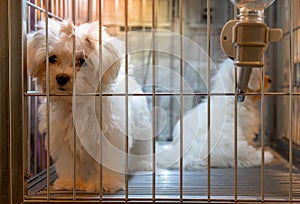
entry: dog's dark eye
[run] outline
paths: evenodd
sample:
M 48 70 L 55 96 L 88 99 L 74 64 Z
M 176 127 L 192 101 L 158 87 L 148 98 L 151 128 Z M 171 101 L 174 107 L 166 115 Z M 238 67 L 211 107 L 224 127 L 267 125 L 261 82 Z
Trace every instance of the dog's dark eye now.
M 55 55 L 53 55 L 49 57 L 49 63 L 52 63 L 53 64 L 57 62 L 57 56 Z
M 79 61 L 79 65 L 82 66 L 84 65 L 85 61 L 85 59 L 84 58 L 80 58 Z

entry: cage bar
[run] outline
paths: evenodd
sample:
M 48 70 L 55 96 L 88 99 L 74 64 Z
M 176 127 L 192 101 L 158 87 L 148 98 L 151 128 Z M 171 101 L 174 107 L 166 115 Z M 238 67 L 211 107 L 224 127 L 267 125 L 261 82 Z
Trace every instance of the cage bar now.
M 152 103 L 152 164 L 153 168 L 152 173 L 152 202 L 156 202 L 156 167 L 156 94 L 156 85 L 155 87 L 156 81 L 156 67 L 155 69 L 156 62 L 156 58 L 155 54 L 156 54 L 155 50 L 156 46 L 155 47 L 156 39 L 155 41 L 156 17 L 156 11 L 155 13 L 156 7 L 156 0 L 152 0 L 152 26 L 151 24 L 152 30 L 152 79 L 152 95 L 151 99 Z
M 129 198 L 129 181 L 128 183 L 129 177 L 129 173 L 128 169 L 129 167 L 128 162 L 129 162 L 128 158 L 129 150 L 129 127 L 128 129 L 129 121 L 129 113 L 128 106 L 129 108 L 128 97 L 129 99 L 128 92 L 128 69 L 129 63 L 128 54 L 128 25 L 129 21 L 128 16 L 129 15 L 128 0 L 125 0 L 125 7 L 124 5 L 125 13 L 125 23 L 124 21 L 125 27 L 125 136 L 125 155 L 126 153 L 125 160 L 125 201 L 128 202 Z
M 261 119 L 261 157 L 262 161 L 261 170 L 261 200 L 264 201 L 265 197 L 265 182 L 264 178 L 265 174 L 265 159 L 264 155 L 265 149 L 265 124 L 264 120 L 265 106 L 265 93 L 264 95 L 265 87 L 265 74 L 264 67 L 262 67 L 261 72 L 261 109 L 260 113 Z
M 103 20 L 102 22 L 103 12 L 102 8 L 103 6 L 103 2 L 102 0 L 98 2 L 99 16 L 98 24 L 99 28 L 99 75 L 99 104 L 100 102 L 99 111 L 99 124 L 101 132 L 100 133 L 99 137 L 101 137 L 99 147 L 100 148 L 99 155 L 100 160 L 99 169 L 99 184 L 100 188 L 99 195 L 99 201 L 102 201 L 103 199 L 103 168 L 102 161 L 103 163 L 102 152 L 102 148 L 103 144 L 102 137 L 102 129 L 103 125 L 102 120 L 103 115 L 102 114 L 103 110 L 102 103 L 103 99 L 102 86 L 102 77 L 103 73 L 102 71 L 103 65 L 102 60 L 103 62 L 103 58 L 102 45 L 103 45 L 102 41 L 103 39 L 102 34 L 102 30 Z M 93 7 L 95 8 L 97 4 L 97 2 L 95 1 L 93 1 Z
M 73 125 L 73 163 L 72 167 L 73 181 L 73 187 L 72 192 L 73 200 L 76 200 L 76 185 L 77 181 L 76 174 L 76 157 L 77 153 L 76 150 L 77 142 L 76 138 L 77 138 L 76 134 L 76 130 L 74 124 Z M 73 76 L 73 78 L 76 79 L 76 43 L 75 34 L 76 30 L 73 30 L 74 34 L 73 36 L 72 34 L 72 41 L 73 45 L 72 56 Z M 72 106 L 72 111 L 75 112 L 76 112 L 76 85 L 75 80 L 73 80 L 73 87 Z M 72 21 L 75 26 L 76 24 L 76 17 L 75 19 L 76 13 L 76 7 L 77 6 L 79 10 L 80 4 L 76 4 L 76 1 L 74 0 L 72 2 Z M 76 121 L 76 115 L 77 114 L 73 115 L 74 121 Z
M 183 200 L 183 94 L 182 96 L 183 90 L 183 60 L 182 62 L 183 56 L 183 42 L 182 38 L 183 32 L 183 26 L 182 22 L 183 18 L 183 1 L 181 0 L 179 2 L 179 23 L 180 43 L 180 63 L 179 67 L 180 77 L 180 111 L 179 115 L 180 127 L 180 152 L 180 175 L 179 173 L 180 179 L 179 177 L 180 192 L 179 199 L 181 203 Z
M 46 39 L 45 37 L 46 43 L 46 116 L 47 142 L 47 170 L 46 168 L 47 174 L 47 185 L 46 183 L 47 191 L 47 200 L 50 200 L 50 175 L 50 147 L 50 121 L 50 82 L 49 60 L 49 26 L 48 22 L 49 4 L 49 0 L 46 0 L 45 12 L 46 16 L 45 18 L 46 26 Z
M 294 23 L 293 19 L 294 17 L 292 13 L 293 11 L 294 1 L 290 1 L 289 4 L 289 13 L 290 13 L 289 17 L 290 23 L 289 21 L 289 26 L 290 30 L 289 31 L 289 49 L 290 53 L 289 70 L 289 94 L 290 92 L 289 99 L 289 127 L 288 127 L 290 135 L 289 136 L 289 201 L 292 202 L 293 198 L 293 141 L 292 137 L 293 133 L 293 125 L 292 121 L 293 117 L 292 118 L 293 110 L 293 94 L 292 96 L 293 90 L 293 82 L 294 76 L 293 72 L 294 66 L 294 55 L 293 57 L 294 52 L 294 48 L 293 27 Z
M 237 147 L 238 149 L 237 136 L 238 132 L 237 131 L 237 118 L 238 120 L 237 113 L 237 90 L 237 71 L 238 67 L 235 66 L 235 72 L 234 76 L 235 84 L 234 101 L 235 101 L 234 106 L 234 161 L 235 159 L 234 164 L 234 201 L 237 202 L 238 200 L 238 164 L 237 160 L 238 154 Z
M 265 92 L 265 96 L 288 96 L 291 94 L 288 92 Z M 181 94 L 184 96 L 207 96 L 207 93 L 193 93 L 185 92 Z M 234 96 L 234 93 L 224 92 L 226 93 L 217 93 L 213 92 L 215 93 L 210 93 L 211 96 Z M 46 94 L 41 93 L 37 93 L 29 91 L 23 95 L 28 96 L 46 96 Z M 180 92 L 176 93 L 176 92 L 171 94 L 169 93 L 156 93 L 156 95 L 161 96 L 170 96 L 174 95 L 176 96 L 180 96 Z M 79 93 L 76 95 L 81 96 L 98 96 L 101 94 L 97 93 Z M 125 94 L 121 93 L 104 93 L 101 95 L 106 96 L 125 96 Z M 151 96 L 151 94 L 147 93 L 140 94 L 138 93 L 128 93 L 129 96 Z M 262 94 L 260 93 L 245 93 L 245 96 L 259 96 Z M 295 96 L 299 96 L 300 94 L 299 92 L 293 92 L 291 95 Z M 70 94 L 57 94 L 57 96 L 73 96 Z M 50 94 L 50 96 L 53 96 L 53 94 Z
M 207 161 L 207 196 L 208 202 L 210 201 L 211 197 L 211 191 L 210 193 L 211 187 L 211 159 L 210 155 L 211 147 L 211 117 L 210 119 L 211 111 L 211 83 L 210 79 L 211 77 L 211 71 L 210 73 L 211 68 L 210 61 L 211 53 L 211 49 L 210 40 L 211 42 L 210 34 L 211 36 L 210 30 L 211 22 L 210 18 L 211 12 L 210 13 L 211 4 L 210 0 L 207 0 L 207 55 L 207 71 L 208 75 L 207 80 L 207 135 L 208 139 L 207 144 L 207 154 L 208 152 Z

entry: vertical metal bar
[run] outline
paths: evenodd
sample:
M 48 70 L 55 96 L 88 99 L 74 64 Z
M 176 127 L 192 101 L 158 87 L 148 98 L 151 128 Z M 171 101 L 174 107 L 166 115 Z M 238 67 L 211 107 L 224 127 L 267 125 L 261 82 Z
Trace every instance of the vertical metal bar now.
M 70 0 L 64 0 L 64 4 L 63 2 L 64 8 L 63 7 L 64 13 L 64 18 L 67 19 L 68 17 L 68 9 L 67 9 L 69 5 L 68 6 L 68 1 Z
M 21 33 L 17 33 L 22 36 L 21 41 L 21 48 L 22 52 L 21 57 L 21 61 L 22 65 L 18 68 L 21 70 L 21 85 L 22 115 L 22 122 L 23 128 L 19 128 L 23 131 L 22 132 L 20 137 L 21 139 L 23 134 L 25 136 L 28 131 L 29 126 L 24 125 L 29 123 L 25 120 L 29 118 L 28 117 L 29 113 L 28 112 L 25 105 L 27 105 L 26 100 L 23 94 L 24 92 L 28 90 L 26 88 L 28 83 L 28 79 L 27 72 L 25 72 L 25 70 L 27 59 L 27 55 L 26 36 L 27 32 L 26 29 L 26 25 L 23 24 L 23 22 L 26 18 L 26 2 L 22 1 L 21 5 L 20 3 L 21 9 L 21 19 L 19 23 L 22 23 L 21 29 Z M 25 174 L 24 173 L 25 165 L 26 159 L 28 159 L 28 155 L 25 154 L 27 148 L 31 148 L 24 142 L 22 148 L 23 146 L 22 153 L 23 163 L 24 164 L 20 165 L 22 169 L 21 175 Z M 28 189 L 25 181 L 23 180 L 22 187 L 23 196 L 22 200 L 24 201 L 25 197 L 28 193 Z M 36 172 L 36 149 L 34 149 L 34 168 L 35 174 Z M 34 136 L 36 136 L 36 132 L 37 128 L 35 124 L 34 129 Z M 34 148 L 36 147 L 36 141 L 34 137 Z M 34 9 L 34 17 L 36 17 L 36 12 Z M 14 79 L 13 79 L 12 81 L 19 81 Z M 34 117 L 35 120 L 37 120 L 37 117 Z M 25 141 L 25 138 L 23 138 L 23 141 Z M 28 171 L 30 172 L 30 166 Z M 14 56 L 13 59 L 15 60 Z
M 265 149 L 265 122 L 264 118 L 265 108 L 265 94 L 264 96 L 265 88 L 265 76 L 264 67 L 262 67 L 261 70 L 261 109 L 260 113 L 261 125 L 261 201 L 264 202 L 265 198 L 265 159 L 264 155 Z M 263 61 L 265 61 L 264 55 L 263 57 Z
M 9 135 L 10 139 L 10 168 L 11 183 L 10 185 L 11 189 L 10 191 L 11 203 L 22 203 L 24 195 L 23 187 L 24 181 L 24 173 L 23 166 L 24 168 L 23 157 L 23 138 L 22 123 L 23 119 L 20 115 L 20 113 L 23 113 L 23 108 L 24 102 L 22 96 L 23 86 L 22 81 L 23 73 L 22 75 L 23 61 L 23 45 L 25 34 L 22 32 L 27 28 L 23 27 L 23 17 L 25 6 L 24 1 L 14 0 L 10 0 L 8 4 L 8 29 L 9 37 L 8 35 L 9 47 L 9 85 L 8 89 L 9 93 L 9 104 L 10 108 L 9 117 L 9 124 L 10 131 Z M 9 188 L 8 186 L 3 188 Z
M 36 12 L 35 13 L 37 21 L 40 19 L 40 11 L 36 9 Z M 41 7 L 41 1 L 39 0 L 35 0 L 35 5 L 38 5 L 36 6 Z M 35 20 L 35 24 L 36 26 L 36 22 Z
M 49 31 L 48 19 L 49 7 L 49 0 L 46 0 L 45 10 L 46 12 L 45 20 L 46 24 L 46 39 L 45 37 L 46 43 L 46 118 L 47 138 L 47 182 L 47 186 L 46 184 L 47 190 L 47 200 L 50 200 L 50 155 L 50 123 L 49 125 L 50 119 L 50 85 L 49 62 L 49 35 L 48 37 Z
M 59 1 L 60 3 L 60 17 L 64 19 L 66 18 L 65 13 L 65 8 L 66 4 L 65 0 L 61 0 Z
M 33 152 L 34 156 L 34 168 L 33 172 L 35 176 L 38 172 L 38 157 L 37 146 L 38 142 L 37 144 L 38 136 L 39 136 L 38 133 L 38 126 L 37 128 L 38 122 L 38 118 L 36 114 L 35 113 L 33 124 L 34 122 L 34 134 L 33 132 L 34 136 L 34 154 Z M 33 112 L 36 113 L 38 112 L 38 98 L 36 97 L 34 97 L 34 108 Z M 33 114 L 32 113 L 31 114 L 28 110 L 29 115 Z
M 11 62 L 12 58 L 11 57 L 12 48 L 11 46 L 12 41 L 11 37 L 12 33 L 11 28 L 12 30 L 11 23 L 12 19 L 10 18 L 12 17 L 11 10 L 11 3 L 9 0 L 8 5 L 8 39 L 9 43 L 8 50 L 9 61 L 8 65 L 9 73 L 8 71 L 9 79 L 8 83 L 9 99 L 9 124 L 9 147 L 10 145 L 9 152 L 9 163 L 10 175 L 9 173 L 10 179 L 10 188 L 9 193 L 10 191 L 10 199 L 12 204 L 13 192 L 13 172 L 12 174 L 13 165 L 12 152 L 13 154 L 12 133 L 12 109 L 12 88 L 11 90 L 12 82 L 12 75 L 11 71 L 12 67 Z
M 38 174 L 37 173 L 38 162 L 37 158 L 38 159 L 37 155 L 38 155 L 37 149 L 38 131 L 38 118 L 36 114 L 34 114 L 34 122 L 33 120 L 34 128 L 34 162 L 34 175 Z M 37 113 L 38 111 L 38 98 L 36 97 L 34 97 L 34 113 Z M 38 14 L 37 16 L 38 11 L 39 10 L 35 9 L 34 14 L 34 25 L 36 25 L 38 21 Z M 32 116 L 32 112 L 28 111 L 29 114 L 27 115 Z M 29 82 L 32 83 L 32 78 L 28 79 Z M 34 4 L 37 5 L 37 0 L 35 0 Z M 29 19 L 28 22 L 31 22 Z M 32 85 L 29 87 L 32 88 Z M 26 78 L 28 78 L 27 76 Z
M 235 74 L 234 80 L 235 85 L 234 100 L 235 101 L 234 106 L 234 161 L 235 159 L 234 164 L 234 199 L 235 203 L 237 200 L 238 189 L 237 191 L 238 184 L 238 173 L 237 152 L 237 132 L 237 104 L 238 106 L 237 101 L 237 67 L 235 67 L 235 71 L 234 76 Z M 237 19 L 237 8 L 238 7 L 234 6 L 234 19 Z
M 27 143 L 28 147 L 26 153 L 27 157 L 25 161 L 24 162 L 28 161 L 27 162 L 27 166 L 23 169 L 28 169 L 30 172 L 30 163 L 32 162 L 31 159 L 31 138 L 32 130 L 30 127 L 32 122 L 31 118 L 32 120 L 31 114 L 28 114 L 27 117 L 27 125 L 28 129 L 27 134 Z M 31 30 L 31 6 L 28 5 L 26 6 L 27 10 L 27 32 L 30 32 Z M 30 97 L 28 98 L 27 99 L 27 104 L 28 110 L 27 108 L 28 113 L 31 113 L 32 111 L 31 107 L 32 101 Z M 30 91 L 31 87 L 31 81 L 28 81 L 27 87 Z M 34 155 L 34 164 L 36 164 L 35 161 L 36 156 Z M 35 149 L 34 148 L 34 152 L 32 153 L 35 153 Z M 35 10 L 34 8 L 34 14 L 35 12 L 36 8 Z M 35 147 L 35 143 L 34 141 L 34 145 Z M 35 140 L 35 137 L 34 138 Z
M 265 80 L 264 67 L 262 67 L 261 72 L 261 110 L 260 114 L 261 122 L 261 159 L 262 157 L 261 163 L 262 161 L 261 170 L 261 200 L 264 201 L 265 197 L 265 184 L 264 180 L 265 172 L 265 159 L 264 155 L 265 147 L 265 125 L 264 121 L 265 105 L 265 99 L 264 95 L 265 89 Z
M 174 98 L 172 97 L 170 97 L 170 105 L 169 109 L 172 111 L 169 111 L 169 125 L 172 127 L 173 123 L 174 125 L 174 120 L 177 120 L 177 116 L 175 112 L 174 111 Z M 173 64 L 175 64 L 174 56 L 170 56 L 170 59 L 169 66 L 172 70 L 173 72 L 174 67 L 177 67 Z M 174 85 L 174 81 L 176 81 L 172 75 L 171 73 L 169 76 L 169 87 L 172 87 Z M 172 130 L 173 132 L 172 128 L 170 128 L 169 128 L 169 140 L 172 141 L 173 141 Z M 173 41 L 171 41 L 170 44 L 170 50 L 174 50 L 177 45 L 174 45 Z M 177 3 L 173 2 L 173 9 L 176 10 L 175 5 Z M 145 5 L 143 10 L 145 11 L 146 9 L 146 0 L 143 1 L 145 1 Z M 179 21 L 181 22 L 180 15 L 179 17 Z M 175 13 L 174 16 L 175 18 Z
M 34 11 L 34 25 L 36 25 L 37 21 L 37 12 L 38 12 L 36 8 Z M 37 4 L 37 0 L 35 0 L 34 3 L 36 6 Z M 27 21 L 29 21 L 28 19 Z
M 98 1 L 99 5 L 99 22 L 98 20 L 99 28 L 99 71 L 99 93 L 99 104 L 100 102 L 99 111 L 99 124 L 101 132 L 100 133 L 99 137 L 101 138 L 100 141 L 100 147 L 99 156 L 100 160 L 99 169 L 99 193 L 99 200 L 102 201 L 103 199 L 103 175 L 102 156 L 102 140 L 103 142 L 102 135 L 102 98 L 103 100 L 102 91 L 102 56 L 103 58 L 102 51 L 102 23 L 103 18 L 102 11 L 102 0 L 100 0 Z
M 9 95 L 8 91 L 9 85 L 9 61 L 8 57 L 9 47 L 9 43 L 7 39 L 9 38 L 8 25 L 8 4 L 11 2 L 7 0 L 5 1 L 0 1 L 0 12 L 2 15 L 0 19 L 0 24 L 2 25 L 0 31 L 0 54 L 1 58 L 0 63 L 1 70 L 0 79 L 0 95 L 1 93 L 0 102 L 1 111 L 0 114 L 0 127 L 1 131 L 0 144 L 1 148 L 0 149 L 0 161 L 1 159 L 0 166 L 0 203 L 10 203 L 10 188 L 11 182 L 10 184 L 11 178 L 10 174 L 9 153 L 9 147 L 10 149 L 9 140 L 9 127 L 7 123 L 9 119 L 9 100 L 8 102 Z
M 42 0 L 40 0 L 40 7 L 43 8 L 44 6 L 43 7 L 44 1 Z M 39 20 L 43 19 L 43 13 L 44 12 L 40 11 L 40 19 Z
M 88 10 L 89 14 L 89 21 L 97 19 L 97 14 L 96 10 L 98 10 L 95 8 L 99 8 L 94 4 L 96 4 L 95 0 L 91 0 L 93 1 L 89 1 L 89 12 Z
M 146 7 L 146 1 L 144 0 L 142 0 L 140 8 L 141 10 L 141 18 L 142 30 L 144 33 L 146 25 L 145 14 L 144 14 L 146 10 L 145 11 Z
M 115 5 L 115 16 L 114 20 L 116 24 L 120 23 L 118 22 L 119 16 L 119 0 L 116 0 Z
M 155 67 L 156 63 L 155 54 L 156 54 L 155 49 L 155 35 L 156 21 L 155 23 L 156 18 L 155 14 L 156 14 L 155 10 L 156 4 L 156 0 L 152 0 L 152 155 L 152 163 L 153 167 L 152 176 L 152 202 L 155 202 L 156 198 L 155 194 L 156 190 L 156 154 L 155 156 L 156 148 L 156 107 L 155 109 L 156 101 L 156 85 L 155 87 L 156 81 L 156 72 Z
M 31 169 L 31 162 L 33 162 L 34 162 L 34 167 L 33 172 L 35 172 L 36 160 L 36 154 L 35 156 L 36 150 L 34 149 L 32 153 L 31 150 L 32 143 L 31 141 L 32 129 L 31 127 L 32 119 L 31 113 L 35 110 L 31 108 L 32 102 L 31 97 L 27 98 L 27 105 L 28 109 L 27 110 L 29 114 L 27 116 L 27 124 L 26 124 L 28 128 L 27 135 L 27 144 L 28 148 L 26 148 L 26 152 L 27 158 L 23 161 L 27 163 L 25 167 L 24 165 L 24 169 L 28 170 L 30 173 Z M 36 144 L 35 137 L 34 137 L 33 145 L 35 148 Z M 32 161 L 31 156 L 33 153 L 33 161 Z M 25 139 L 24 141 L 26 141 Z M 25 152 L 24 153 L 25 155 Z
M 293 82 L 294 76 L 293 78 L 294 58 L 294 50 L 293 29 L 293 16 L 294 18 L 293 9 L 294 4 L 292 3 L 295 1 L 289 1 L 289 18 L 290 22 L 289 27 L 290 25 L 289 35 L 289 39 L 290 57 L 289 62 L 290 60 L 289 67 L 289 128 L 288 126 L 290 135 L 289 140 L 289 201 L 292 202 L 293 198 L 293 139 L 292 135 L 293 135 L 292 131 L 293 123 L 292 125 L 293 101 Z
M 128 145 L 128 136 L 129 138 L 128 131 L 128 124 L 129 126 L 128 119 L 128 114 L 129 116 L 128 107 L 128 0 L 125 0 L 125 43 L 125 150 L 126 154 L 125 163 L 125 189 L 126 187 L 125 196 L 125 200 L 127 203 L 128 199 L 128 193 L 129 195 L 128 186 L 128 181 L 129 177 L 128 170 L 128 154 L 129 150 Z
M 294 101 L 295 101 L 294 105 L 295 109 L 295 130 L 296 144 L 300 145 L 300 140 L 299 125 L 297 124 L 300 124 L 299 109 L 298 102 L 299 104 L 299 97 L 294 97 Z M 297 28 L 299 25 L 298 13 L 299 11 L 299 1 L 296 1 L 295 4 L 295 25 Z M 298 67 L 297 69 L 299 69 L 299 63 L 300 62 L 298 48 L 299 50 L 298 46 L 295 47 L 294 55 L 297 56 L 297 63 L 298 63 L 297 67 Z M 294 91 L 298 91 L 298 84 L 299 74 L 298 74 L 299 72 L 295 73 L 294 72 L 294 76 L 297 80 L 295 80 L 295 84 L 296 82 L 297 84 L 294 89 Z M 297 29 L 295 33 L 296 38 L 295 36 L 294 42 L 296 45 L 299 45 L 298 34 L 299 36 L 299 29 Z
M 72 104 L 72 109 L 73 113 L 77 112 L 76 111 L 76 85 L 75 81 L 76 77 L 76 36 L 76 30 L 73 30 L 72 42 L 73 44 L 72 56 L 73 74 L 73 85 Z M 73 200 L 76 200 L 76 185 L 77 181 L 76 176 L 76 167 L 77 169 L 76 162 L 76 129 L 74 125 L 73 126 L 73 173 L 73 193 Z M 73 0 L 72 3 L 72 21 L 74 25 L 75 25 L 76 18 L 75 20 L 76 11 L 76 0 Z M 75 115 L 73 114 L 73 120 L 76 121 Z
M 210 193 L 211 183 L 211 168 L 210 170 L 211 164 L 210 150 L 211 140 L 211 133 L 210 129 L 211 125 L 211 120 L 210 116 L 211 112 L 211 97 L 210 93 L 211 89 L 210 78 L 211 73 L 210 70 L 210 52 L 211 48 L 210 41 L 210 17 L 211 13 L 210 12 L 211 4 L 210 0 L 207 0 L 207 55 L 207 69 L 208 73 L 207 84 L 207 92 L 208 90 L 207 101 L 208 106 L 207 109 L 207 135 L 208 139 L 207 146 L 208 153 L 207 162 L 207 178 L 208 182 L 207 187 L 207 197 L 208 201 L 210 201 L 211 191 Z
M 93 16 L 94 14 L 92 8 L 91 10 L 91 5 L 92 1 L 88 1 L 86 7 L 87 5 L 87 11 L 86 9 L 87 12 L 86 21 L 89 22 L 92 20 L 94 20 Z
M 234 106 L 234 201 L 237 202 L 238 186 L 238 164 L 237 160 L 238 156 L 238 150 L 237 152 L 238 147 L 237 140 L 237 125 L 238 121 L 237 106 L 238 105 L 237 102 L 237 69 L 239 68 L 235 67 L 235 78 L 234 76 L 235 82 L 235 88 L 234 97 L 235 101 Z
M 183 43 L 182 39 L 183 31 L 183 21 L 182 23 L 183 17 L 183 4 L 182 0 L 179 0 L 179 22 L 180 42 L 180 86 L 180 114 L 179 112 L 180 120 L 180 179 L 179 183 L 180 185 L 180 195 L 179 197 L 181 203 L 183 200 L 183 78 L 183 60 L 182 62 L 183 54 Z
M 30 6 L 27 6 L 27 10 L 28 14 L 27 13 L 28 17 L 27 22 L 28 22 L 27 27 L 27 32 L 30 32 L 31 28 L 30 21 L 31 23 L 31 10 Z
M 59 17 L 59 11 L 58 0 L 56 0 L 55 3 L 56 11 L 55 12 L 55 16 L 58 17 Z

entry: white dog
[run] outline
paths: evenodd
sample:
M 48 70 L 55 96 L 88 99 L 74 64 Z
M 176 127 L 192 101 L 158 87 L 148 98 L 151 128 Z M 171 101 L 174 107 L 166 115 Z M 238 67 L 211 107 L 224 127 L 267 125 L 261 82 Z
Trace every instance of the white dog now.
M 39 110 L 39 131 L 46 134 L 50 141 L 50 154 L 53 159 L 58 177 L 54 183 L 54 189 L 73 189 L 73 169 L 75 160 L 76 175 L 76 189 L 90 191 L 88 192 L 100 191 L 100 161 L 103 166 L 102 170 L 102 186 L 104 191 L 113 192 L 124 189 L 124 180 L 126 155 L 125 146 L 126 121 L 125 96 L 103 96 L 101 100 L 99 97 L 81 96 L 72 97 L 75 88 L 77 94 L 99 93 L 101 88 L 102 93 L 112 94 L 117 93 L 124 93 L 124 64 L 121 59 L 124 54 L 124 44 L 120 41 L 109 37 L 103 28 L 103 42 L 99 52 L 99 28 L 98 23 L 89 23 L 78 26 L 74 26 L 72 22 L 64 22 L 60 23 L 49 19 L 48 29 L 49 63 L 49 83 L 46 82 L 46 26 L 43 21 L 38 25 L 39 31 L 28 35 L 27 58 L 28 75 L 36 80 L 38 91 L 45 94 L 49 86 L 50 98 L 48 107 L 45 99 Z M 129 155 L 128 170 L 151 170 L 151 131 L 150 118 L 145 97 L 141 96 L 135 97 L 129 97 L 128 112 L 128 130 L 129 135 L 128 148 L 133 155 Z M 143 93 L 132 76 L 128 76 L 129 93 Z M 98 124 L 100 116 L 100 101 L 102 105 L 102 123 Z M 102 66 L 101 86 L 99 85 L 100 77 L 99 66 Z M 75 159 L 73 155 L 74 146 L 74 134 L 76 139 Z M 73 60 L 76 65 L 76 76 L 73 72 Z M 89 106 L 86 101 L 92 102 L 94 109 Z M 95 131 L 100 125 L 103 131 Z M 47 131 L 47 122 L 49 126 L 49 135 Z M 49 106 L 49 122 L 47 111 Z M 97 125 L 93 125 L 94 121 L 98 121 Z M 75 38 L 75 48 L 72 46 Z M 135 140 L 131 141 L 132 136 Z M 73 48 L 75 52 L 74 58 Z
M 234 153 L 234 96 L 211 96 L 210 129 L 210 158 L 212 167 L 234 167 Z M 207 167 L 208 147 L 207 149 L 208 141 L 207 126 L 208 102 L 204 101 L 184 115 L 183 120 L 183 166 L 187 169 L 197 169 Z M 260 148 L 256 148 L 250 144 L 259 132 L 260 124 L 260 116 L 257 105 L 260 98 L 259 96 L 246 96 L 245 101 L 237 104 L 237 161 L 238 167 L 249 167 L 261 164 L 261 157 L 262 153 Z M 212 79 L 212 92 L 219 93 L 234 93 L 234 63 L 230 60 L 226 60 L 221 66 L 218 72 Z M 179 120 L 173 130 L 173 144 L 166 146 L 158 158 L 158 166 L 162 168 L 170 167 L 171 168 L 179 168 L 180 125 Z M 261 78 L 259 69 L 253 69 L 248 86 L 248 92 L 257 92 L 261 91 Z M 270 163 L 274 156 L 266 150 L 264 154 L 266 164 Z M 269 86 L 270 80 L 266 75 L 265 86 L 266 91 Z

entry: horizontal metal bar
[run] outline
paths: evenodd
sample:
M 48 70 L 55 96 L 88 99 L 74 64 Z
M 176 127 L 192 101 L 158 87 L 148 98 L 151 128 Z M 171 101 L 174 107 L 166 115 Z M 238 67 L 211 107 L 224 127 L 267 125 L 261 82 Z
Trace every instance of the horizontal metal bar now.
M 268 96 L 288 96 L 291 94 L 288 92 L 264 92 L 263 95 Z M 208 96 L 208 93 L 182 93 L 183 96 Z M 160 96 L 180 96 L 180 93 L 176 92 L 177 93 L 160 93 L 156 92 L 155 95 Z M 101 93 L 102 96 L 126 96 L 126 93 Z M 128 93 L 128 96 L 151 96 L 154 94 L 150 93 Z M 23 94 L 25 95 L 23 96 L 46 96 L 46 94 L 44 93 L 40 93 L 28 92 Z M 210 96 L 234 96 L 234 93 L 210 93 Z M 100 96 L 100 93 L 77 93 L 76 96 Z M 58 93 L 60 94 L 50 94 L 50 96 L 73 96 L 72 93 L 68 93 L 64 94 Z M 261 96 L 262 94 L 258 92 L 256 93 L 245 93 L 241 95 L 256 96 Z M 296 95 L 296 96 L 300 95 L 300 91 L 295 93 L 291 93 L 292 95 Z M 236 94 L 239 95 L 241 94 Z
M 131 198 L 127 201 L 126 202 L 124 198 L 106 198 L 104 197 L 102 201 L 104 203 L 119 202 L 123 201 L 125 203 L 135 203 L 138 201 L 147 202 L 151 203 L 154 201 L 150 198 Z M 67 200 L 66 197 L 56 197 L 58 198 L 51 200 L 53 201 L 47 201 L 47 203 L 94 203 L 98 203 L 99 201 L 94 196 L 92 201 L 92 199 L 79 200 L 73 201 L 75 200 Z M 154 200 L 160 203 L 180 203 L 180 199 L 178 198 L 157 198 Z M 229 198 L 228 199 L 224 198 L 211 198 L 211 203 L 234 203 L 234 200 Z M 236 203 L 260 203 L 263 201 L 255 198 L 253 199 L 238 199 Z M 183 198 L 183 200 L 181 201 L 188 202 L 202 202 L 207 203 L 207 199 L 203 198 Z M 286 199 L 266 199 L 265 198 L 264 203 L 273 203 L 288 202 L 288 200 Z M 38 198 L 40 199 L 32 200 L 25 200 L 24 203 L 46 203 L 42 198 Z

